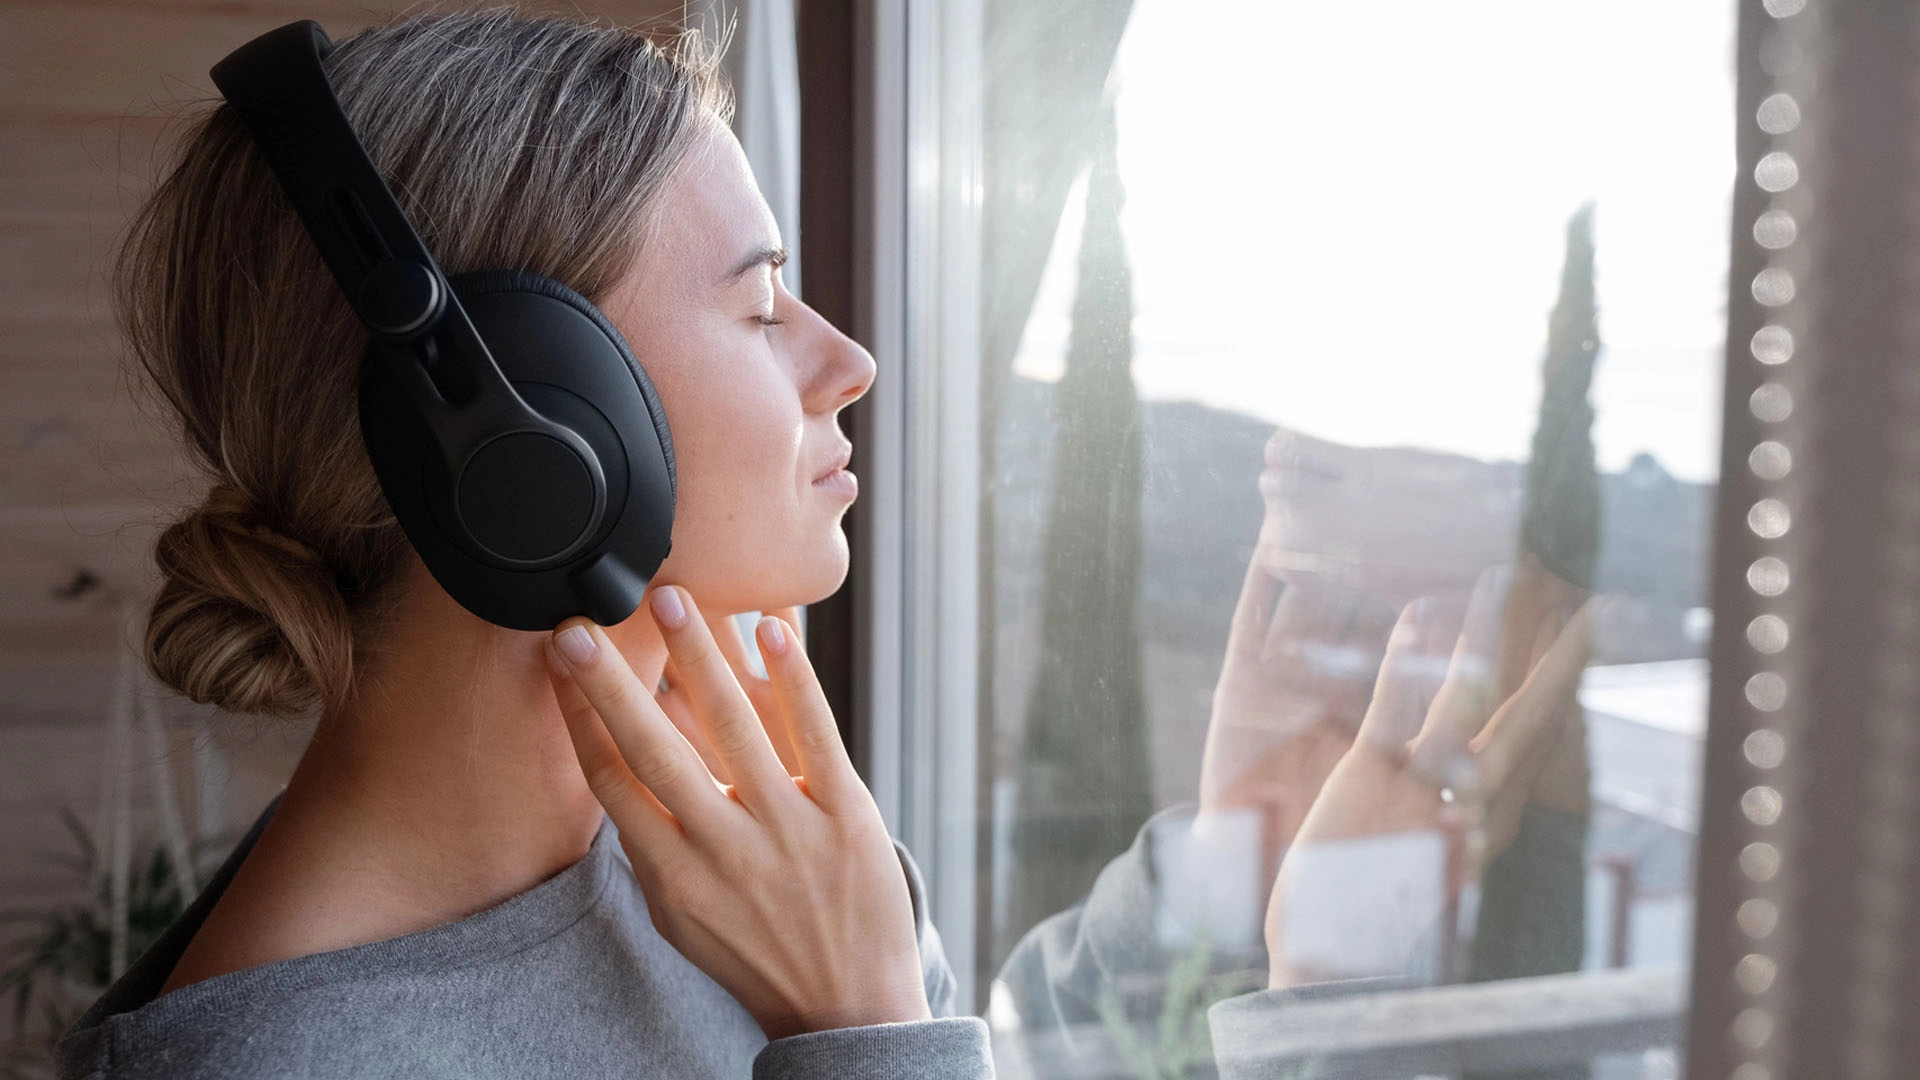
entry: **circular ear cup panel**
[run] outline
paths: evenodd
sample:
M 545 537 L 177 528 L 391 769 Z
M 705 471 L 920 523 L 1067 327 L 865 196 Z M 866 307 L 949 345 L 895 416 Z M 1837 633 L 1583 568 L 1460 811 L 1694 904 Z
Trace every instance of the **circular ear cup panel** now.
M 573 448 L 545 434 L 517 433 L 496 438 L 474 453 L 463 471 L 456 496 L 473 536 L 492 552 L 516 562 L 533 563 L 570 555 L 584 542 L 596 508 L 595 479 L 586 462 Z
M 421 417 L 402 393 L 378 347 L 369 350 L 360 387 L 362 433 L 383 489 L 407 536 L 441 587 L 476 616 L 513 629 L 545 630 L 576 613 L 608 626 L 630 616 L 670 547 L 676 481 L 666 417 L 651 383 L 617 331 L 593 305 L 556 281 L 520 272 L 488 272 L 452 278 L 453 290 L 502 372 L 529 406 L 575 431 L 599 456 L 608 484 L 608 509 L 602 526 L 577 555 L 556 566 L 534 570 L 510 569 L 456 541 L 454 498 L 458 495 L 471 521 L 477 512 L 493 523 L 488 543 L 536 550 L 569 524 L 544 519 L 575 479 L 564 461 L 541 464 L 542 453 L 488 463 L 492 481 L 470 468 L 467 487 L 457 492 Z
M 581 522 L 571 516 L 590 503 L 588 476 L 567 447 L 542 439 L 559 453 L 518 456 L 504 468 L 520 474 L 488 477 L 471 463 L 461 481 L 470 489 L 460 493 L 431 442 L 419 448 L 428 506 L 440 530 L 471 557 L 486 562 L 486 553 L 460 545 L 459 514 L 452 501 L 456 495 L 462 496 L 469 523 L 477 519 L 492 524 L 490 531 L 475 534 L 492 549 L 512 557 L 533 558 L 539 553 L 556 551 L 577 536 Z M 630 485 L 626 446 L 607 417 L 580 396 L 545 382 L 513 380 L 516 390 L 531 408 L 579 433 L 600 459 L 608 490 L 608 505 L 600 528 L 584 541 L 587 548 L 598 544 L 613 531 L 627 503 Z

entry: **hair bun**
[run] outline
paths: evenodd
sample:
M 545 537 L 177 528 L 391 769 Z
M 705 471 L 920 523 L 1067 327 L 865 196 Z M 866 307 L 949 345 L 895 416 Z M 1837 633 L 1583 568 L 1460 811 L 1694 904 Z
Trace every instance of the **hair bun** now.
M 261 521 L 250 497 L 224 482 L 210 490 L 202 506 L 164 530 L 155 545 L 155 560 L 165 578 L 150 612 L 146 636 L 146 661 L 156 678 L 193 700 L 234 712 L 292 716 L 320 703 L 339 700 L 351 671 L 351 622 L 346 602 L 319 552 Z
M 320 566 L 324 561 L 311 547 L 262 523 L 251 500 L 236 488 L 227 484 L 219 484 L 210 490 L 199 513 L 221 527 L 244 536 L 266 547 L 283 552 L 300 564 Z

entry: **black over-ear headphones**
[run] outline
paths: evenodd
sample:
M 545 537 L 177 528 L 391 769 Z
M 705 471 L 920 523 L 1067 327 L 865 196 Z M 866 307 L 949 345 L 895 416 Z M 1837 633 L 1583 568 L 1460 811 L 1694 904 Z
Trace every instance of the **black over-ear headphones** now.
M 671 437 L 656 390 L 615 327 L 593 304 L 560 282 L 518 270 L 485 271 L 449 282 L 421 241 L 359 141 L 332 90 L 322 62 L 334 46 L 316 22 L 302 20 L 255 38 L 216 64 L 210 73 L 280 182 L 331 272 L 371 337 L 358 388 L 362 437 L 383 490 L 405 534 L 442 588 L 475 616 L 510 629 L 544 631 L 576 613 L 608 626 L 631 616 L 670 548 L 676 480 Z

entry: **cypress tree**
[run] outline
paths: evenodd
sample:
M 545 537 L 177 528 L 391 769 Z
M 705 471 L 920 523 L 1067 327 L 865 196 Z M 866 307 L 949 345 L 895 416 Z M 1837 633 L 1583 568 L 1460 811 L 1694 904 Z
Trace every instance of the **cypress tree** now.
M 1542 395 L 1527 469 L 1513 583 L 1505 604 L 1498 681 L 1502 698 L 1514 693 L 1526 675 L 1537 630 L 1557 610 L 1568 611 L 1591 593 L 1598 558 L 1600 499 L 1592 431 L 1594 411 L 1588 396 L 1601 347 L 1595 299 L 1593 205 L 1588 202 L 1570 218 L 1558 299 L 1551 313 L 1542 371 Z M 1471 982 L 1578 971 L 1585 952 L 1585 885 L 1589 790 L 1584 726 L 1577 701 L 1568 701 L 1562 727 L 1534 752 L 1549 759 L 1534 786 L 1512 843 L 1486 866 L 1466 976 Z M 1477 1076 L 1473 1080 L 1581 1080 L 1590 1074 L 1584 1062 L 1567 1065 Z
M 1017 869 L 1007 934 L 1010 943 L 1039 921 L 1076 903 L 1105 863 L 1124 850 L 1153 809 L 1139 618 L 1144 464 L 1140 412 L 1131 375 L 1131 276 L 1119 217 L 1124 195 L 1117 168 L 1114 113 L 1110 99 L 1103 110 L 1089 178 L 1066 368 L 1055 392 L 1057 423 L 1051 496 L 1044 536 L 1041 654 L 1026 713 L 1013 824 Z

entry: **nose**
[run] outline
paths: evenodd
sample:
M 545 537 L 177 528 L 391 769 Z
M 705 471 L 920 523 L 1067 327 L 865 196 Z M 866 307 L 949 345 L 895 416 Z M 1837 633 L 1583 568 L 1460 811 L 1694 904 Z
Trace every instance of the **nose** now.
M 834 412 L 856 401 L 868 392 L 877 374 L 877 364 L 866 348 L 808 308 L 809 321 L 815 324 L 817 340 L 812 351 L 814 360 L 804 395 L 809 412 Z

